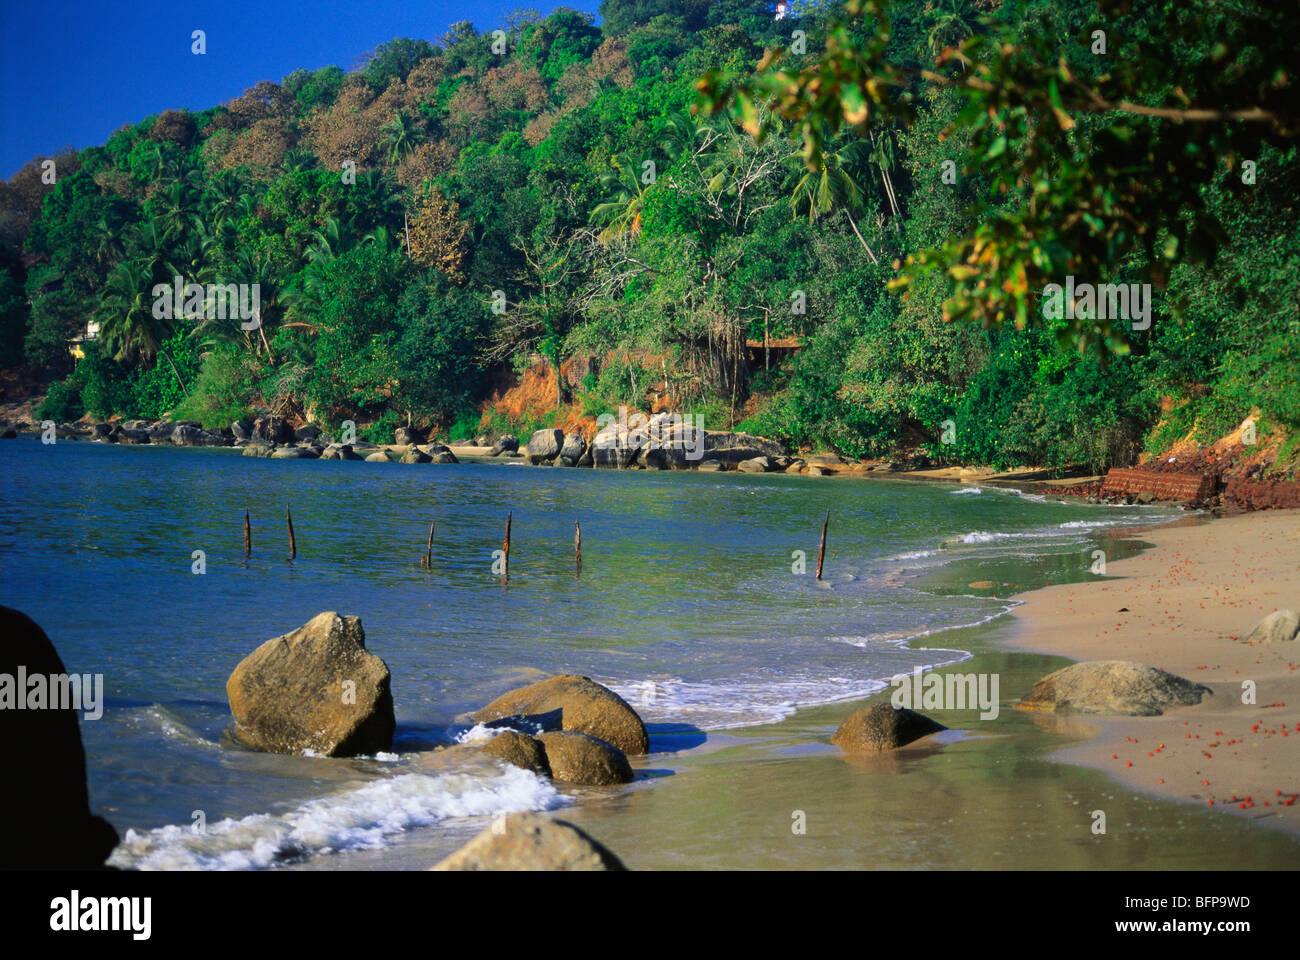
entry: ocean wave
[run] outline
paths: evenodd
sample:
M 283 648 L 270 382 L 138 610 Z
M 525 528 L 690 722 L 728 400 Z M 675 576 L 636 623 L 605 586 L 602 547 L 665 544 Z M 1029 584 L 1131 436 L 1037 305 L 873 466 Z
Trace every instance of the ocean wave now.
M 494 774 L 449 773 L 437 775 L 416 773 L 398 775 L 304 803 L 284 815 L 260 814 L 208 824 L 201 833 L 188 826 L 171 825 L 141 832 L 129 829 L 107 863 L 117 868 L 145 870 L 234 870 L 261 869 L 339 851 L 383 848 L 395 836 L 411 828 L 429 826 L 451 818 L 553 809 L 566 803 L 550 783 L 525 770 L 509 766 Z

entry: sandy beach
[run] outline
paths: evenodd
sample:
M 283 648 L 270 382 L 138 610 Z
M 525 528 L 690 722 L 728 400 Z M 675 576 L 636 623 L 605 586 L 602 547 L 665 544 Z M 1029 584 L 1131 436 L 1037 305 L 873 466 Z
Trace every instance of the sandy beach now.
M 1249 513 L 1208 522 L 1160 527 L 1140 534 L 1155 548 L 1109 564 L 1105 581 L 1050 587 L 1027 594 L 1014 616 L 1020 626 L 1008 642 L 1019 648 L 1063 655 L 1076 660 L 1134 660 L 1209 686 L 1214 694 L 1196 707 L 1177 709 L 1162 716 L 1096 719 L 1097 738 L 1060 752 L 1060 759 L 1100 768 L 1135 789 L 1220 810 L 1261 823 L 1300 832 L 1300 802 L 1285 805 L 1300 789 L 1300 649 L 1295 642 L 1252 646 L 1242 642 L 1256 622 L 1273 610 L 1300 607 L 1300 510 Z M 1243 703 L 1243 682 L 1255 683 L 1255 704 Z

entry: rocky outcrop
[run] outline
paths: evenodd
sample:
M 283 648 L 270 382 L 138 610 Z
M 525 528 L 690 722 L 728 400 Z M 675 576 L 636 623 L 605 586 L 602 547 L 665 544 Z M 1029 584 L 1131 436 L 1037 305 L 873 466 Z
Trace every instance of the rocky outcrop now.
M 1138 663 L 1126 661 L 1089 661 L 1075 664 L 1049 674 L 1035 683 L 1028 694 L 1014 705 L 1019 709 L 1036 711 L 1143 716 L 1161 715 L 1167 709 L 1198 704 L 1211 689 L 1172 674 Z
M 536 431 L 530 438 L 526 448 L 526 455 L 529 463 L 533 464 L 544 463 L 549 463 L 559 456 L 564 442 L 564 433 L 557 429 L 544 429 Z
M 477 722 L 485 723 L 510 718 L 523 718 L 560 711 L 561 730 L 583 733 L 605 740 L 629 755 L 642 755 L 648 753 L 649 745 L 646 729 L 639 715 L 616 693 L 586 677 L 569 675 L 560 675 L 505 693 L 471 716 Z
M 1275 611 L 1261 619 L 1244 639 L 1246 643 L 1266 643 L 1286 642 L 1295 640 L 1300 632 L 1300 615 L 1295 610 L 1285 609 Z
M 270 454 L 270 458 L 281 459 L 317 459 L 320 455 L 320 451 L 311 446 L 281 446 L 274 449 Z
M 540 733 L 537 738 L 542 745 L 553 779 L 579 785 L 602 786 L 630 783 L 633 778 L 633 772 L 623 751 L 602 739 L 583 733 L 561 731 Z
M 559 455 L 561 462 L 567 466 L 576 466 L 586 453 L 588 445 L 583 437 L 576 433 L 570 433 L 565 436 Z
M 771 463 L 767 457 L 762 456 L 742 461 L 737 466 L 738 472 L 753 473 L 767 473 L 771 468 Z
M 550 776 L 551 772 L 545 750 L 539 740 L 525 734 L 511 730 L 503 730 L 482 746 L 483 752 L 516 766 L 544 776 Z
M 430 869 L 438 871 L 622 871 L 627 869 L 615 855 L 588 834 L 570 823 L 531 813 L 512 813 L 498 820 L 463 847 Z
M 42 700 L 40 709 L 33 708 L 31 678 L 43 677 L 47 693 L 52 690 L 51 679 L 68 677 L 65 667 L 45 632 L 25 614 L 0 606 L 0 733 L 0 766 L 5 781 L 0 792 L 0 820 L 10 827 L 0 849 L 0 869 L 91 869 L 101 867 L 119 839 L 110 823 L 91 813 L 87 790 L 85 756 L 77 715 L 72 703 L 56 704 L 53 696 Z M 21 710 L 16 698 L 23 699 Z
M 237 420 L 232 422 L 231 427 L 232 434 L 236 440 L 247 440 L 252 439 L 252 425 L 251 421 L 245 420 Z
M 267 641 L 242 660 L 228 680 L 227 693 L 235 723 L 232 733 L 236 739 L 250 748 L 269 752 L 295 754 L 308 750 L 327 756 L 369 754 L 390 749 L 395 723 L 389 671 L 384 661 L 366 650 L 361 619 L 325 611 L 290 633 Z
M 256 419 L 253 424 L 250 439 L 261 440 L 272 443 L 281 444 L 291 444 L 294 440 L 294 430 L 288 421 L 282 417 L 264 416 Z
M 502 455 L 504 453 L 517 453 L 519 446 L 519 441 L 515 436 L 507 434 L 498 438 L 491 448 L 489 455 L 494 457 Z
M 831 742 L 847 751 L 875 753 L 898 749 L 921 738 L 946 729 L 943 725 L 908 708 L 897 708 L 887 703 L 877 703 L 854 712 L 841 723 L 831 737 Z

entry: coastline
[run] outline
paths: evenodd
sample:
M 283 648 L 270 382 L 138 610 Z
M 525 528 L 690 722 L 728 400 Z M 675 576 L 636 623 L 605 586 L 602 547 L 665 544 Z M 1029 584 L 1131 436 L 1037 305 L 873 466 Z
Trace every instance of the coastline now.
M 1268 612 L 1300 605 L 1300 509 L 1234 515 L 1190 526 L 1176 522 L 1140 532 L 1152 548 L 1108 564 L 1109 579 L 1047 587 L 1025 594 L 1011 616 L 1018 626 L 1007 642 L 1013 649 L 1052 653 L 1076 660 L 1135 660 L 1208 686 L 1215 694 L 1196 706 L 1177 709 L 1156 717 L 1084 717 L 1097 734 L 1086 742 L 1060 751 L 1058 759 L 1101 770 L 1131 788 L 1171 800 L 1224 810 L 1250 821 L 1300 834 L 1300 802 L 1283 805 L 1300 787 L 1300 649 L 1296 642 L 1250 646 L 1240 640 Z M 1242 704 L 1242 681 L 1255 682 L 1256 704 Z M 1049 727 L 1061 719 L 1039 715 L 1040 722 Z

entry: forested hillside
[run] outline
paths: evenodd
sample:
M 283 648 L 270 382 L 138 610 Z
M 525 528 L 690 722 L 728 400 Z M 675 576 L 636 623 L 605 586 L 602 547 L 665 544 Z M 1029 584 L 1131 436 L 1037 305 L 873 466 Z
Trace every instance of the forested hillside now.
M 884 5 L 806 6 L 781 19 L 762 1 L 603 0 L 600 25 L 578 11 L 517 15 L 496 34 L 461 23 L 438 41 L 399 38 L 379 47 L 359 69 L 298 70 L 199 113 L 173 109 L 117 131 L 105 144 L 56 157 L 52 185 L 38 157 L 0 189 L 0 366 L 37 368 L 52 380 L 40 417 L 188 417 L 215 428 L 262 409 L 332 425 L 351 418 L 370 439 L 389 441 L 397 425 L 426 424 L 455 439 L 651 404 L 703 415 L 710 430 L 730 427 L 856 458 L 919 445 L 943 460 L 1105 469 L 1187 437 L 1213 440 L 1258 410 L 1258 431 L 1292 472 L 1300 428 L 1300 169 L 1294 71 L 1298 19 L 1253 2 L 1102 4 L 1080 0 L 904 0 Z M 1043 316 L 1041 290 L 1070 276 L 1089 283 L 1152 283 L 1150 327 Z M 259 284 L 261 326 L 245 330 L 237 320 L 155 315 L 156 285 Z M 541 360 L 547 401 L 514 412 L 490 401 Z M 100 330 L 75 360 L 68 347 L 94 321 Z M 774 357 L 746 341 L 790 343 Z

